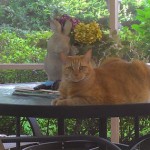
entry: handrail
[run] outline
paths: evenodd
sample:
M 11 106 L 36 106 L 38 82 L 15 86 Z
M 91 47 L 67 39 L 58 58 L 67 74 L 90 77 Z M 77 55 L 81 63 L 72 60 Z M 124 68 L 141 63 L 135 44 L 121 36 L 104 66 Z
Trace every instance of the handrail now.
M 10 69 L 14 70 L 12 69 L 17 70 L 43 70 L 44 68 L 44 63 L 6 63 L 8 64 L 4 63 L 0 63 L 0 70 L 10 70 Z

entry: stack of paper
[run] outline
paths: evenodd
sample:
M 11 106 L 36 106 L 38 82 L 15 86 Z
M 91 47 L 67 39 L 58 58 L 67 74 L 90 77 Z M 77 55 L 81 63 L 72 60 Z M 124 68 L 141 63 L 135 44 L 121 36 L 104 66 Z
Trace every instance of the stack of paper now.
M 33 96 L 48 97 L 52 97 L 52 95 L 56 96 L 60 94 L 59 93 L 58 91 L 48 90 L 42 89 L 38 90 L 34 90 L 33 87 L 29 87 L 21 86 L 23 87 L 19 86 L 16 86 L 14 91 L 13 94 L 14 95 L 20 95 Z

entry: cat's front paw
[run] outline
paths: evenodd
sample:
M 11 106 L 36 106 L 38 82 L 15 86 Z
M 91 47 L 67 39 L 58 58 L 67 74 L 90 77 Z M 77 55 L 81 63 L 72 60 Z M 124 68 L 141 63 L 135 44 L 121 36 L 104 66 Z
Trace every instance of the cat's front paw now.
M 51 101 L 51 105 L 56 105 L 58 101 L 60 101 L 64 99 L 64 97 L 58 97 L 58 98 Z
M 57 105 L 57 102 L 61 100 L 59 99 L 54 99 L 56 100 L 52 100 L 51 105 Z
M 67 104 L 66 100 L 58 99 L 54 100 L 51 102 L 51 105 L 56 106 L 63 105 L 67 105 Z

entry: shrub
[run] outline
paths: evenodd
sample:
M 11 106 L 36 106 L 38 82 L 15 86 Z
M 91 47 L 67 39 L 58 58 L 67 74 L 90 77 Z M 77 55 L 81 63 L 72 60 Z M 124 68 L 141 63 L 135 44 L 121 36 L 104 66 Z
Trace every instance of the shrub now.
M 0 62 L 5 63 L 36 63 L 43 62 L 46 52 L 46 41 L 51 35 L 51 33 L 49 32 L 37 32 L 27 33 L 22 36 L 18 35 L 14 32 L 10 32 L 6 30 L 5 30 L 1 32 L 0 37 L 0 51 L 1 55 L 0 56 Z

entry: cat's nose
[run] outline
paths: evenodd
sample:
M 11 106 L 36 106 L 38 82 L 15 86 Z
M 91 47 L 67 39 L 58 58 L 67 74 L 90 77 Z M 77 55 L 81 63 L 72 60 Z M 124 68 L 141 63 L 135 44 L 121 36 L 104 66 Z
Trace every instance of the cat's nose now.
M 76 76 L 78 76 L 78 74 L 76 73 L 73 74 Z
M 74 74 L 76 76 L 80 75 L 79 74 L 79 71 L 75 71 Z

